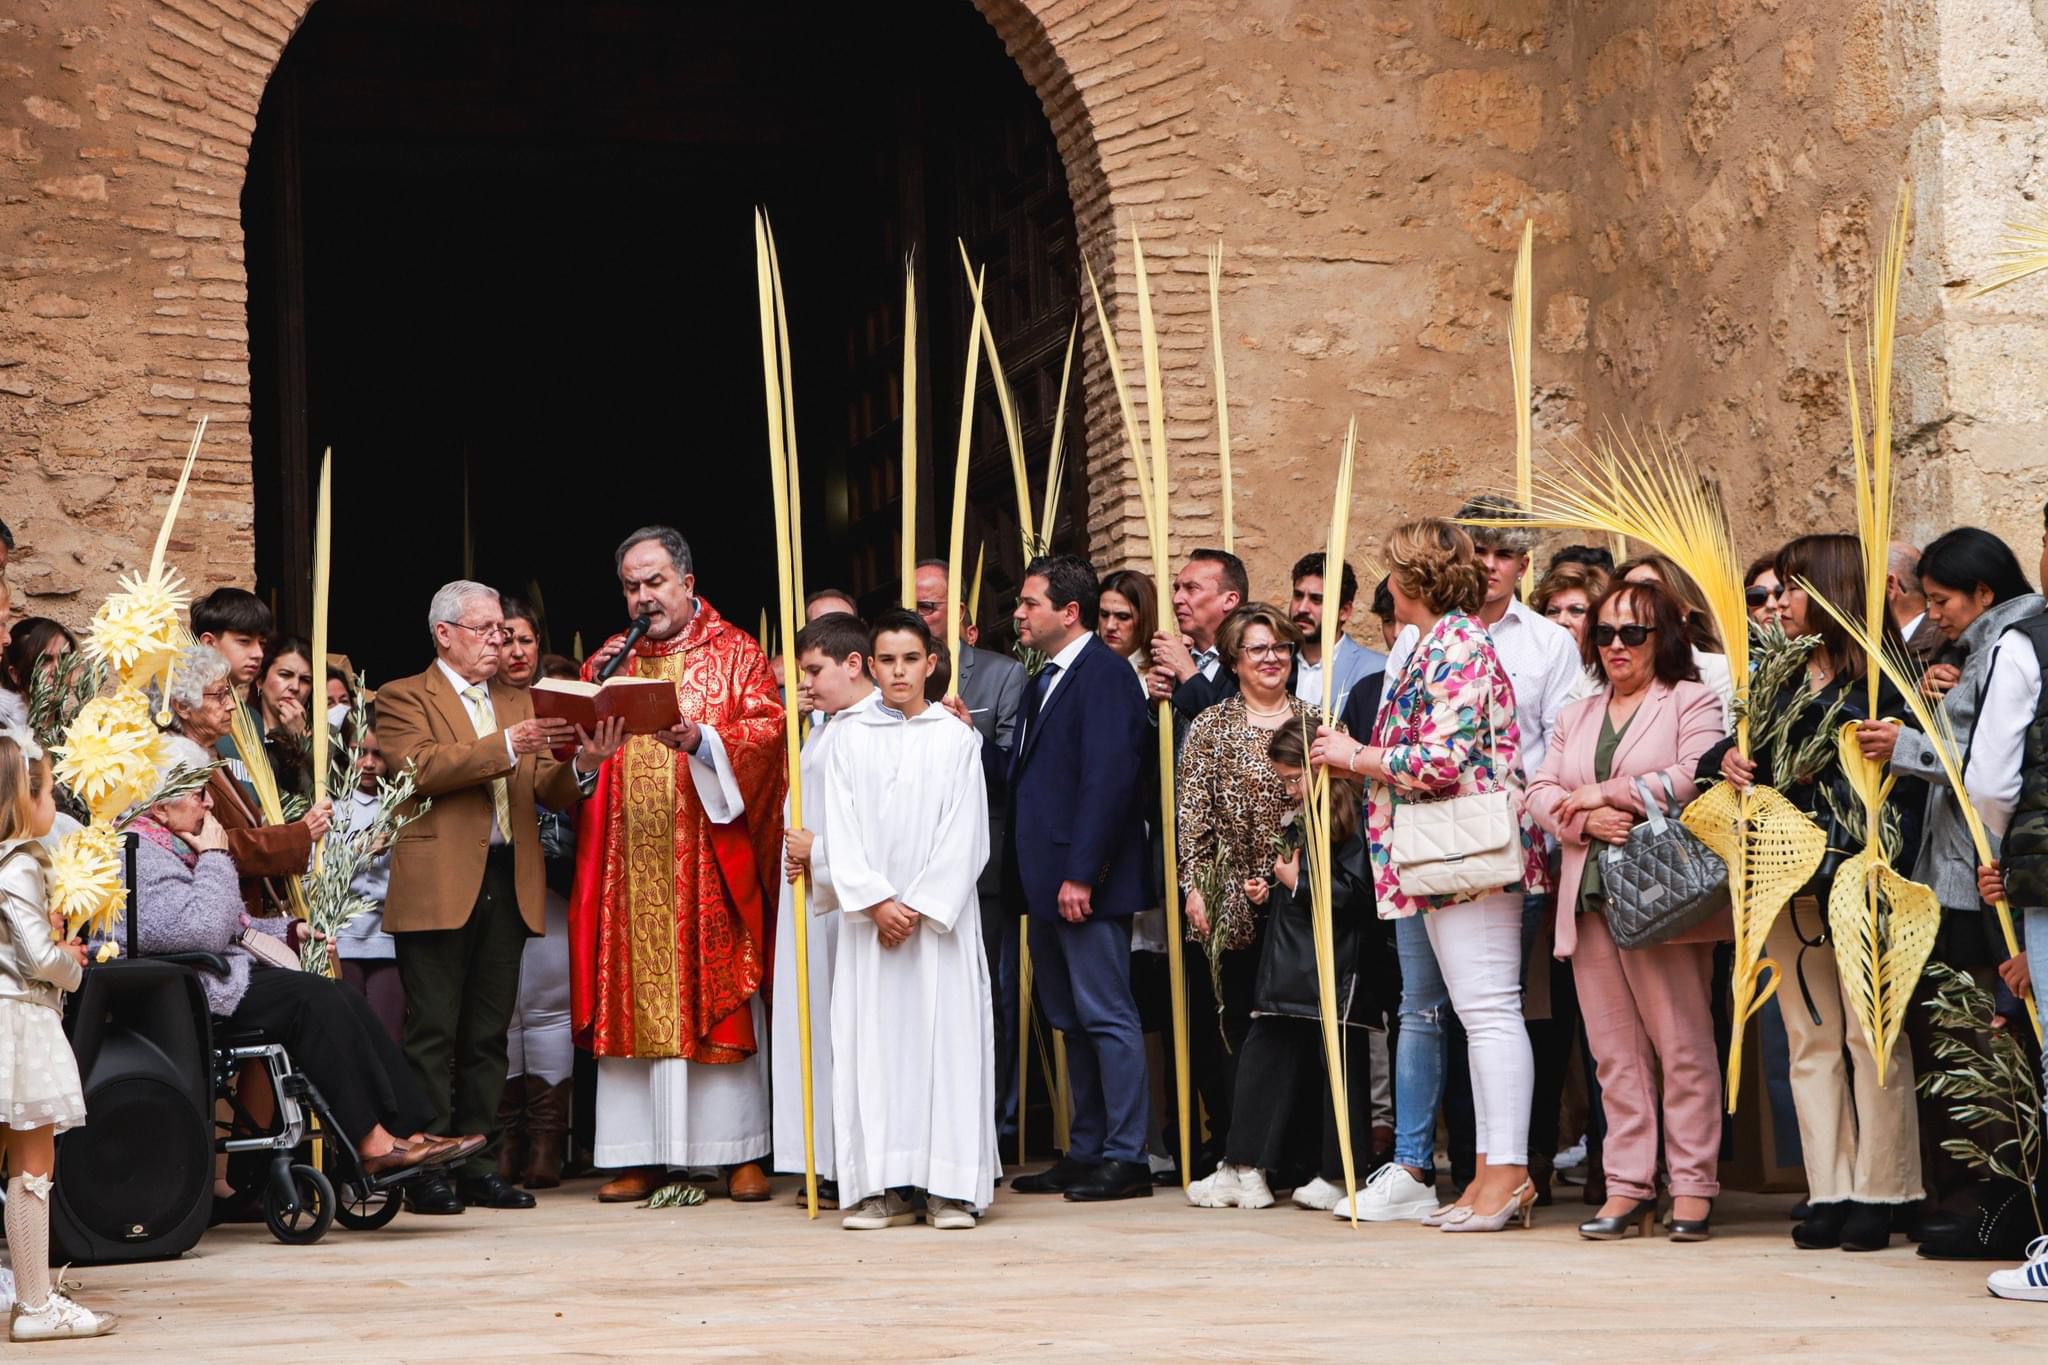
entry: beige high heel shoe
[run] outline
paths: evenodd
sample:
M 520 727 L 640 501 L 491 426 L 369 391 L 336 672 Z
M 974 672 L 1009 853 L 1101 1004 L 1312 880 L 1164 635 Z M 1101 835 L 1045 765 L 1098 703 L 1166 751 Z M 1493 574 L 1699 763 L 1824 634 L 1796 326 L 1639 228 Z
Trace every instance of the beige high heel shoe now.
M 1468 1205 L 1451 1202 L 1440 1206 L 1419 1220 L 1421 1226 L 1440 1229 L 1451 1223 L 1464 1221 L 1472 1215 L 1473 1209 Z
M 1475 1207 L 1468 1218 L 1442 1224 L 1440 1230 L 1446 1232 L 1498 1232 L 1517 1220 L 1524 1229 L 1532 1226 L 1536 1195 L 1532 1182 L 1526 1179 L 1511 1193 L 1507 1202 L 1498 1210 L 1490 1214 L 1481 1214 Z

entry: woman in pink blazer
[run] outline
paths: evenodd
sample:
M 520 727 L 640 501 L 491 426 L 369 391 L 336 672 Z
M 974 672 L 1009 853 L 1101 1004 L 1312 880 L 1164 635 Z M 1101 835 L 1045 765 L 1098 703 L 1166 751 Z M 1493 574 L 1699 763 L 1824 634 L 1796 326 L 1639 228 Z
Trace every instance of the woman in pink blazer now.
M 1726 913 L 1670 943 L 1629 950 L 1617 948 L 1606 923 L 1597 849 L 1622 842 L 1647 812 L 1633 779 L 1641 777 L 1661 802 L 1666 778 L 1681 805 L 1696 795 L 1695 766 L 1725 732 L 1723 702 L 1700 678 L 1691 653 L 1684 609 L 1668 589 L 1656 584 L 1618 582 L 1598 601 L 1585 645 L 1588 668 L 1605 686 L 1562 712 L 1543 765 L 1526 796 L 1535 821 L 1558 837 L 1563 849 L 1555 940 L 1558 957 L 1571 959 L 1589 1044 L 1597 1066 L 1607 1121 L 1605 1153 L 1609 1199 L 1579 1231 L 1591 1240 L 1614 1240 L 1639 1223 L 1646 1236 L 1655 1217 L 1660 1110 L 1672 1201 L 1670 1224 L 1673 1241 L 1707 1238 L 1721 1135 L 1721 1088 L 1710 1001 L 1712 944 L 1731 935 Z

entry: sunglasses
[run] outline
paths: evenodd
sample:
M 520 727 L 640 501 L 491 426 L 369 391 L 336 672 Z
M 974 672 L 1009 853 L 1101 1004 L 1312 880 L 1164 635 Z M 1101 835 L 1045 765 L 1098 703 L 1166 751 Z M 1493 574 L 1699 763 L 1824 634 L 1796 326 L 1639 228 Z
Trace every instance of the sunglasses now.
M 1782 596 L 1784 591 L 1779 587 L 1752 586 L 1744 590 L 1746 605 L 1751 609 L 1761 607 L 1774 598 Z
M 1595 627 L 1593 634 L 1596 645 L 1603 647 L 1611 645 L 1618 637 L 1625 646 L 1632 648 L 1643 646 L 1656 627 L 1637 624 L 1630 624 L 1618 627 L 1602 624 Z

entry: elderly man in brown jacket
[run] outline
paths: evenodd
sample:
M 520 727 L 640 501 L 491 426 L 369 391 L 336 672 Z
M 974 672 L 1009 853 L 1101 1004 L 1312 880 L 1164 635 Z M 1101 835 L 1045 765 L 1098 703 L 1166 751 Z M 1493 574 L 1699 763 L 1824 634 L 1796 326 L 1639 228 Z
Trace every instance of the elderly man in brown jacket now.
M 457 580 L 435 594 L 428 618 L 437 658 L 427 670 L 379 689 L 377 730 L 381 746 L 394 771 L 410 763 L 429 809 L 401 832 L 394 849 L 383 927 L 396 936 L 398 963 L 408 1002 L 403 1048 L 436 1112 L 430 1132 L 488 1132 L 492 1142 L 462 1167 L 456 1189 L 434 1174 L 409 1185 L 408 1198 L 417 1213 L 460 1213 L 467 1203 L 497 1208 L 531 1208 L 533 1197 L 500 1179 L 495 1172 L 496 1118 L 508 1068 L 506 1040 L 525 940 L 544 931 L 544 873 L 535 802 L 562 811 L 589 792 L 599 766 L 622 742 L 622 726 L 613 721 L 591 736 L 561 721 L 536 719 L 528 692 L 495 683 L 504 626 L 500 595 L 484 584 Z M 569 763 L 556 760 L 551 751 L 573 744 L 578 748 Z

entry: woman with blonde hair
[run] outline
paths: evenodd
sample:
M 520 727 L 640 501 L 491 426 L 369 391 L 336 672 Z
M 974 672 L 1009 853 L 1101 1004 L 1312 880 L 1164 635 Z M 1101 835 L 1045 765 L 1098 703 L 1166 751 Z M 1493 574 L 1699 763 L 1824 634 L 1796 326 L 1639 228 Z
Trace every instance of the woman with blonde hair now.
M 1523 898 L 1547 890 L 1546 859 L 1524 808 L 1520 734 L 1512 685 L 1477 614 L 1487 578 L 1467 533 L 1450 522 L 1432 517 L 1398 527 L 1385 544 L 1397 619 L 1419 631 L 1420 640 L 1398 679 L 1389 677 L 1373 733 L 1363 746 L 1327 730 L 1318 735 L 1314 761 L 1367 778 L 1367 833 L 1382 918 L 1420 917 L 1449 996 L 1469 1039 L 1478 1160 L 1474 1179 L 1458 1199 L 1422 1220 L 1446 1231 L 1494 1231 L 1532 1218 L 1536 1192 L 1528 1173 L 1528 1137 L 1534 1079 L 1532 1051 L 1522 1017 L 1521 987 Z M 1404 812 L 1436 802 L 1504 791 L 1510 794 L 1519 877 L 1502 885 L 1442 894 L 1403 890 L 1404 870 L 1393 857 L 1394 829 Z

